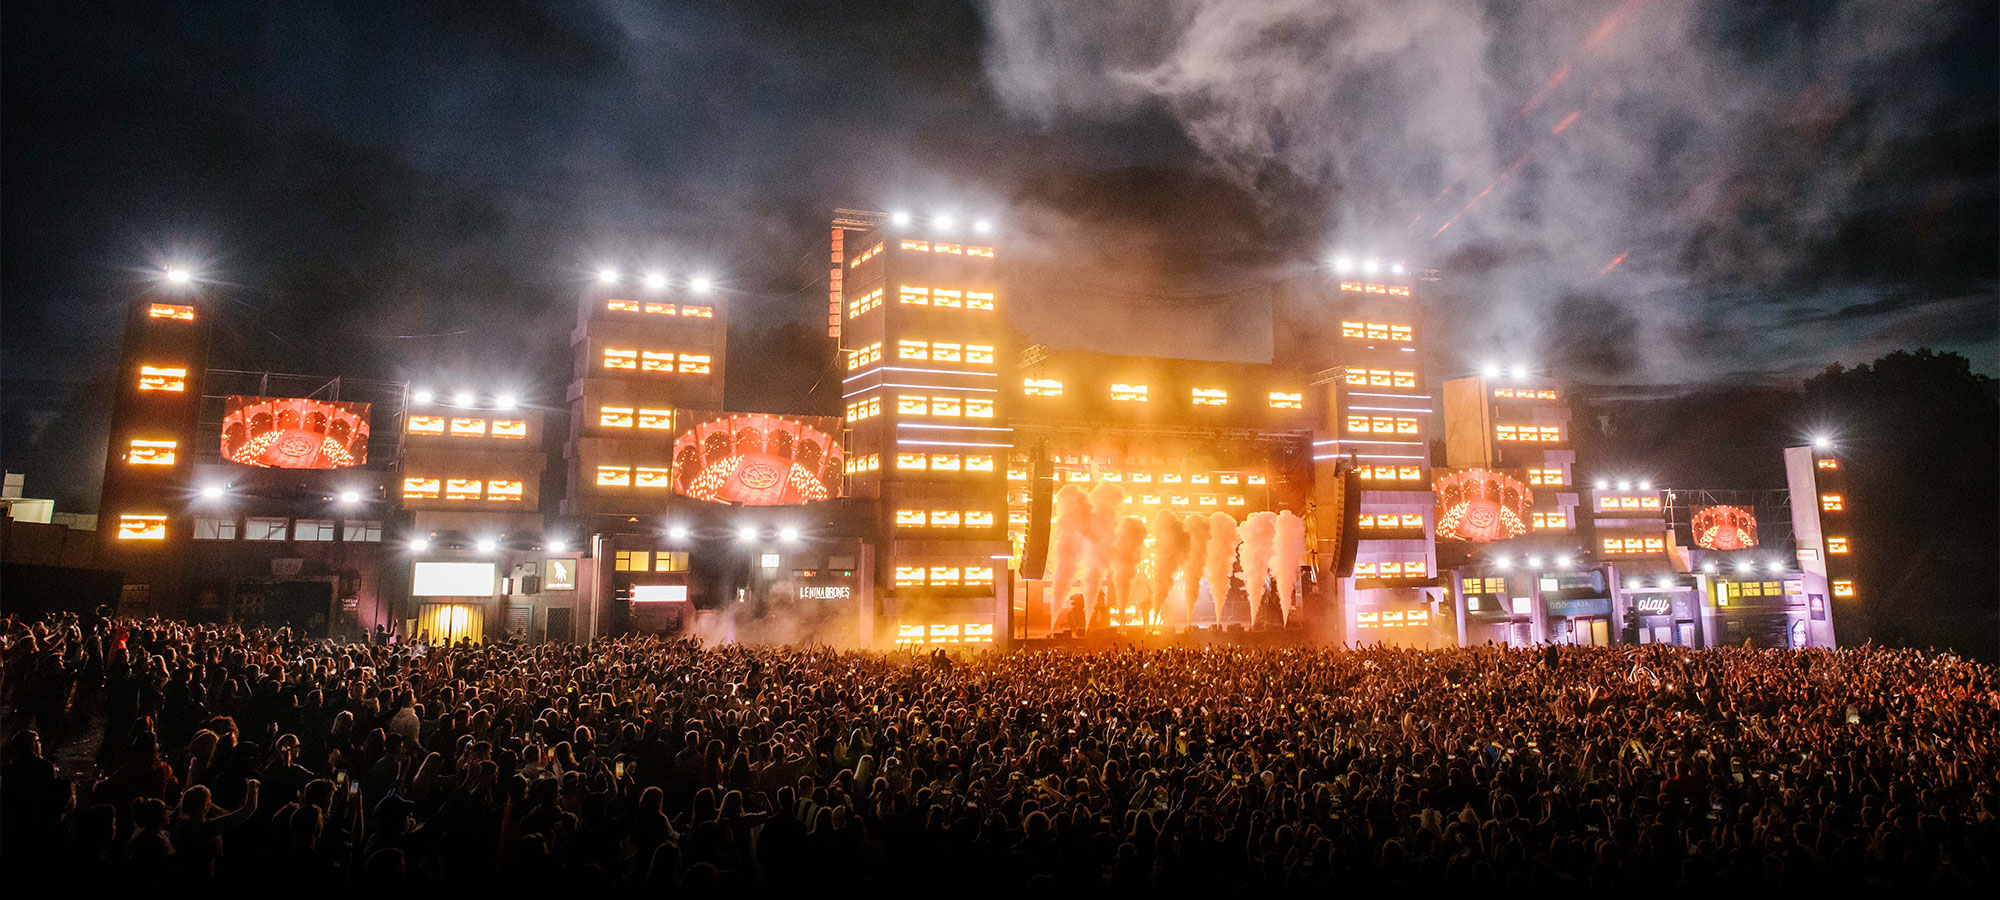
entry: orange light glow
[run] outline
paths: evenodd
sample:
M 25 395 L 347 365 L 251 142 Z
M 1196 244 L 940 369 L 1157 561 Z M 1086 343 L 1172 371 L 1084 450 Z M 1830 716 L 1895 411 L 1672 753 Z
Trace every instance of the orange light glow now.
M 688 354 L 684 353 L 680 355 L 679 372 L 685 374 L 708 374 L 711 370 L 711 356 L 707 354 Z
M 1835 512 L 1844 511 L 1844 498 L 1838 494 L 1823 494 L 1821 497 L 1822 510 L 1828 512 Z
M 1136 402 L 1148 402 L 1148 386 L 1116 383 L 1111 386 L 1111 399 L 1115 401 Z
M 117 540 L 163 540 L 167 537 L 166 515 L 125 514 L 120 516 Z
M 153 465 L 170 466 L 176 463 L 178 441 L 172 440 L 146 440 L 136 439 L 131 441 L 126 456 L 126 463 L 136 465 Z
M 1821 458 L 1816 461 L 1816 467 L 1823 470 L 1835 470 L 1839 469 L 1839 460 L 1832 458 Z
M 494 419 L 491 423 L 490 435 L 497 438 L 518 439 L 524 439 L 527 435 L 527 423 L 523 420 Z
M 597 486 L 614 487 L 629 487 L 632 483 L 631 469 L 627 467 L 605 466 L 597 466 L 595 479 Z
M 610 299 L 606 301 L 606 311 L 617 312 L 627 312 L 636 313 L 641 312 L 641 304 L 633 301 L 622 299 Z
M 664 467 L 651 467 L 641 466 L 635 468 L 635 485 L 640 488 L 671 488 L 671 471 Z
M 637 427 L 641 429 L 658 430 L 671 430 L 673 426 L 673 411 L 662 409 L 640 408 L 637 413 Z
M 601 427 L 610 427 L 625 428 L 632 427 L 634 423 L 634 409 L 623 407 L 601 406 L 599 423 Z
M 515 502 L 521 501 L 523 497 L 523 485 L 521 481 L 515 480 L 489 480 L 486 484 L 486 499 L 490 501 Z
M 408 431 L 413 434 L 421 434 L 440 435 L 445 433 L 446 427 L 446 419 L 438 416 L 429 416 L 413 415 L 408 418 Z
M 487 421 L 479 418 L 451 418 L 450 423 L 450 435 L 455 436 L 485 436 L 487 429 Z
M 1192 393 L 1192 401 L 1195 406 L 1222 406 L 1227 404 L 1227 393 L 1224 389 L 1208 388 L 1193 388 Z
M 148 314 L 149 318 L 185 321 L 192 321 L 196 318 L 193 306 L 170 304 L 154 303 L 149 305 Z
M 481 498 L 483 485 L 481 479 L 460 479 L 455 478 L 445 480 L 445 500 L 476 500 Z
M 603 350 L 603 367 L 607 369 L 632 370 L 637 368 L 638 351 L 634 349 L 608 349 Z
M 1826 549 L 1828 554 L 1833 555 L 1844 555 L 1850 552 L 1847 538 L 1843 537 L 1826 537 Z
M 173 392 L 181 392 L 185 390 L 185 379 L 188 371 L 185 367 L 149 366 L 142 365 L 137 389 Z
M 642 359 L 642 370 L 649 372 L 670 373 L 674 371 L 674 354 L 670 352 L 656 351 L 643 351 L 641 355 Z
M 402 494 L 405 499 L 435 499 L 440 496 L 442 485 L 441 479 L 417 476 L 415 477 L 405 477 L 402 482 Z
M 1841 598 L 1853 598 L 1856 594 L 1854 584 L 1849 580 L 1835 580 L 1832 585 L 1832 591 L 1834 597 Z

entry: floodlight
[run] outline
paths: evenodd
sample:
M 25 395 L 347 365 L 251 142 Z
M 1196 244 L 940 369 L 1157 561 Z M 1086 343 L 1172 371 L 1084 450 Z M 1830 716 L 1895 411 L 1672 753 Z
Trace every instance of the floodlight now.
M 891 213 L 890 219 L 892 224 L 900 226 L 908 225 L 911 220 L 911 215 L 905 211 L 897 211 Z
M 801 533 L 799 528 L 791 526 L 787 526 L 780 529 L 779 533 L 779 537 L 782 541 L 789 542 L 795 542 L 800 539 Z
M 949 215 L 938 215 L 933 217 L 933 224 L 935 228 L 941 231 L 950 231 L 954 226 L 954 220 Z
M 606 267 L 598 270 L 597 277 L 598 281 L 603 284 L 614 284 L 618 282 L 620 277 L 618 270 L 614 268 Z
M 1368 274 L 1375 274 L 1379 268 L 1379 261 L 1371 259 L 1363 263 L 1363 271 Z
M 1633 489 L 1632 481 L 1619 481 L 1616 488 L 1620 491 L 1629 491 Z
M 1352 262 L 1348 257 L 1342 256 L 1338 256 L 1333 259 L 1332 264 L 1336 272 L 1345 273 L 1351 270 L 1353 266 Z
M 1544 561 L 1540 556 L 1530 556 L 1527 560 L 1528 565 L 1532 568 L 1538 569 L 1542 567 Z
M 1568 556 L 1562 556 L 1557 561 L 1557 565 L 1562 568 L 1567 569 L 1571 567 L 1573 563 L 1573 559 Z
M 511 394 L 501 394 L 496 397 L 495 402 L 495 407 L 499 409 L 513 409 L 517 404 L 517 398 Z
M 738 539 L 742 541 L 753 541 L 757 539 L 758 535 L 758 529 L 753 526 L 746 525 L 739 528 L 737 532 Z
M 427 404 L 433 402 L 434 396 L 432 391 L 425 389 L 420 389 L 412 393 L 412 400 L 417 403 Z
M 975 222 L 973 227 L 975 231 L 981 234 L 987 234 L 991 232 L 992 226 L 990 222 L 982 219 Z
M 347 504 L 353 504 L 359 502 L 361 496 L 358 492 L 351 490 L 340 492 L 339 498 L 342 503 Z
M 1398 263 L 1391 266 L 1391 273 L 1399 275 L 1404 274 L 1405 270 L 1405 265 Z
M 225 492 L 223 487 L 215 485 L 203 487 L 200 494 L 205 498 L 213 499 L 222 497 Z
M 192 273 L 188 268 L 177 266 L 170 266 L 165 269 L 164 276 L 169 283 L 183 285 L 191 283 L 193 279 Z
M 671 527 L 668 531 L 669 538 L 675 541 L 681 541 L 686 539 L 689 535 L 689 529 L 685 526 L 676 525 Z
M 1489 364 L 1482 367 L 1482 374 L 1485 378 L 1492 379 L 1498 378 L 1501 374 L 1502 370 L 1498 365 Z
M 454 403 L 459 406 L 468 407 L 473 405 L 476 401 L 476 397 L 473 393 L 466 391 L 461 391 L 454 395 Z
M 561 539 L 554 539 L 546 542 L 545 548 L 548 552 L 559 553 L 567 552 L 567 545 L 565 541 Z
M 1597 479 L 1594 484 L 1594 488 L 1597 490 L 1609 490 L 1610 484 L 1607 480 L 1601 479 Z
M 711 290 L 713 286 L 712 280 L 709 276 L 703 275 L 698 275 L 691 279 L 689 285 L 692 290 L 699 293 L 705 293 Z
M 416 538 L 409 541 L 409 547 L 412 551 L 419 552 L 425 551 L 429 548 L 430 544 L 428 540 L 424 538 Z
M 658 272 L 652 272 L 645 276 L 645 286 L 652 290 L 661 290 L 666 288 L 668 282 L 667 277 L 664 273 Z
M 493 552 L 497 546 L 497 542 L 492 539 L 479 539 L 476 544 L 476 548 L 479 552 L 486 553 Z
M 1529 374 L 1529 370 L 1526 366 L 1518 364 L 1512 367 L 1511 373 L 1513 378 L 1517 380 L 1523 380 L 1527 378 Z

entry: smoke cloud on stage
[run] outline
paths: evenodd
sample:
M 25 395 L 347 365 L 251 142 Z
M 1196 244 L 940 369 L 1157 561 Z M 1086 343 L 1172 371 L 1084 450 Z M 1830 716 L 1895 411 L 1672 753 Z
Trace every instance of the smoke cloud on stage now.
M 1170 594 L 1176 576 L 1186 564 L 1189 552 L 1189 537 L 1182 525 L 1180 516 L 1167 508 L 1155 511 L 1150 523 L 1153 540 L 1152 598 L 1162 621 L 1176 625 L 1185 625 L 1191 619 L 1192 605 L 1198 586 L 1193 578 L 1187 578 L 1182 604 L 1173 603 Z
M 1210 515 L 1204 570 L 1213 598 L 1217 622 L 1221 620 L 1230 588 L 1230 581 L 1240 539 L 1237 522 L 1226 513 L 1217 512 Z
M 1299 568 L 1305 557 L 1307 546 L 1303 519 L 1289 509 L 1277 513 L 1275 544 L 1272 557 L 1272 567 L 1275 577 L 1281 610 L 1289 617 L 1299 577 Z
M 1260 623 L 1260 619 L 1265 613 L 1262 602 L 1271 568 L 1272 557 L 1277 532 L 1276 513 L 1265 511 L 1250 513 L 1241 529 L 1241 564 L 1246 591 L 1248 596 L 1252 627 Z

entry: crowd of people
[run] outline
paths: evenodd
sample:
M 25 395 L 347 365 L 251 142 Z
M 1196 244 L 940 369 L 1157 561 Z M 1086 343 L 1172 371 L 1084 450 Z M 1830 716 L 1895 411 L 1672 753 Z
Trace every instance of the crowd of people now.
M 0 848 L 12 873 L 41 873 L 81 888 L 168 885 L 425 890 L 450 886 L 705 894 L 839 888 L 1204 894 L 1435 886 L 1567 893 L 1737 886 L 1963 890 L 1993 882 L 2000 842 L 1995 742 L 2000 696 L 1994 668 L 1946 654 L 1869 647 L 1821 651 L 1641 647 L 1504 649 L 1156 649 L 870 654 L 824 648 L 719 646 L 633 635 L 579 645 L 342 643 L 229 626 L 75 616 L 5 625 L 3 682 L 10 735 L 0 776 Z

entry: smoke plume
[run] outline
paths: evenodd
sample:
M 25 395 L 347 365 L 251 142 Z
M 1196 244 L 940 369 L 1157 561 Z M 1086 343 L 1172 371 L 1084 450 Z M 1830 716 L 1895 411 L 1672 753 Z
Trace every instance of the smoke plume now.
M 1199 595 L 1203 571 L 1207 563 L 1207 548 L 1210 541 L 1211 522 L 1209 517 L 1199 514 L 1191 514 L 1181 521 L 1187 537 L 1186 555 L 1183 564 L 1182 578 L 1188 625 L 1195 625 L 1194 611 Z
M 1259 617 L 1263 615 L 1262 602 L 1270 569 L 1277 530 L 1277 513 L 1260 510 L 1248 516 L 1241 530 L 1242 543 L 1241 560 L 1244 581 L 1250 605 L 1252 626 L 1260 624 Z
M 1114 532 L 1126 493 L 1118 484 L 1101 481 L 1088 492 L 1090 510 L 1087 544 L 1084 555 L 1083 576 L 1086 616 L 1093 616 L 1112 561 Z M 1087 621 L 1087 627 L 1094 628 L 1102 624 L 1095 621 Z
M 1224 512 L 1210 514 L 1205 569 L 1205 573 L 1212 594 L 1218 623 L 1221 619 L 1224 606 L 1230 590 L 1230 579 L 1239 544 L 1238 526 L 1234 519 Z
M 1133 590 L 1138 576 L 1148 534 L 1145 522 L 1136 516 L 1127 516 L 1118 520 L 1115 527 L 1110 566 L 1112 595 L 1112 608 L 1120 613 L 1127 608 L 1139 605 Z
M 1151 598 L 1163 621 L 1175 618 L 1169 611 L 1178 612 L 1170 602 L 1170 592 L 1176 576 L 1185 564 L 1189 549 L 1189 539 L 1177 514 L 1163 507 L 1153 514 L 1149 528 L 1154 540 L 1152 555 L 1152 587 Z
M 1059 620 L 1067 608 L 1072 585 L 1075 579 L 1087 545 L 1090 525 L 1090 506 L 1087 493 L 1074 483 L 1063 486 L 1055 495 L 1050 554 L 1053 558 L 1050 595 L 1052 610 L 1052 623 Z
M 1276 581 L 1281 610 L 1289 617 L 1298 580 L 1299 567 L 1306 554 L 1306 534 L 1303 520 L 1291 510 L 1278 512 L 1276 523 L 1276 540 L 1272 558 L 1272 566 Z

